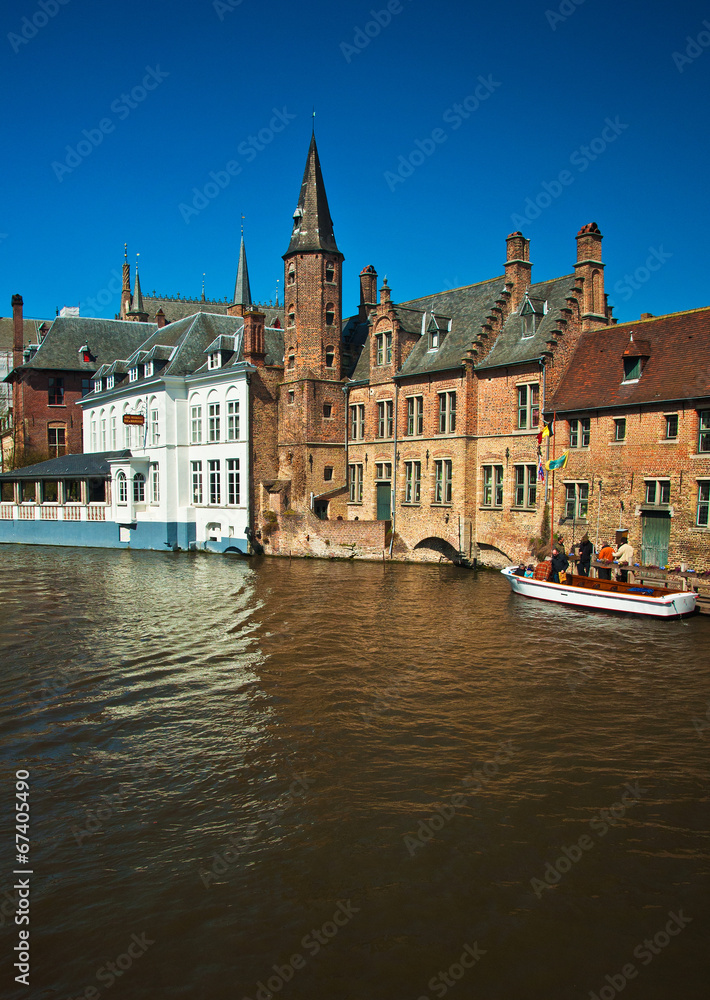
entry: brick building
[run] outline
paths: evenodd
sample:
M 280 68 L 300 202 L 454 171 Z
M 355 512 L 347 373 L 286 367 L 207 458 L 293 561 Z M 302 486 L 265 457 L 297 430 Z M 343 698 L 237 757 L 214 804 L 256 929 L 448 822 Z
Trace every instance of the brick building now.
M 567 467 L 556 475 L 554 520 L 569 541 L 587 531 L 592 542 L 614 541 L 625 530 L 642 565 L 700 568 L 709 566 L 710 496 L 710 307 L 658 317 L 643 315 L 640 320 L 582 335 L 571 364 L 549 403 L 549 413 L 556 413 L 555 432 L 557 454 L 568 451 Z

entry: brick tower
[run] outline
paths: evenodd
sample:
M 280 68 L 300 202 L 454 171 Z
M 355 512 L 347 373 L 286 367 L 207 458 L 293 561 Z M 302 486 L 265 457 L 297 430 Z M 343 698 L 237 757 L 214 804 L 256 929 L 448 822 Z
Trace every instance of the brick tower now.
M 339 486 L 345 487 L 344 436 L 345 423 L 342 372 L 342 264 L 344 257 L 337 247 L 314 134 L 310 143 L 289 246 L 285 255 L 284 296 L 286 319 L 284 334 L 284 380 L 280 388 L 279 425 L 279 451 L 281 475 L 291 481 L 291 504 L 301 506 Z

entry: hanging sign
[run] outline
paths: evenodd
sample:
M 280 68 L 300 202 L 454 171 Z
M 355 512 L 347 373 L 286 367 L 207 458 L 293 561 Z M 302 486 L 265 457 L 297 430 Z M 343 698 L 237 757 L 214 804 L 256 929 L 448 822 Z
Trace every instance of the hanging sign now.
M 136 425 L 143 426 L 145 421 L 144 414 L 135 414 L 127 413 L 123 415 L 123 423 L 129 425 Z

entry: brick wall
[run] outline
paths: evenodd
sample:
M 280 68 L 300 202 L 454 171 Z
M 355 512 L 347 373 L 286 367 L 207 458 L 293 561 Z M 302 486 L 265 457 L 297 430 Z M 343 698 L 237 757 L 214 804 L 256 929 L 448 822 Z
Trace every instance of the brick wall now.
M 22 452 L 37 462 L 50 457 L 48 441 L 48 427 L 64 427 L 67 453 L 81 453 L 83 449 L 82 428 L 82 411 L 75 403 L 82 398 L 82 380 L 88 377 L 87 373 L 57 371 L 55 376 L 50 372 L 28 370 L 13 387 L 14 411 L 21 416 L 16 428 L 16 443 L 18 454 Z M 49 377 L 63 378 L 64 387 L 64 399 L 62 405 L 49 405 Z
M 276 555 L 310 555 L 322 558 L 344 558 L 381 559 L 386 546 L 386 522 L 337 520 L 321 521 L 308 511 L 279 515 L 278 528 L 271 536 L 266 546 L 266 551 Z

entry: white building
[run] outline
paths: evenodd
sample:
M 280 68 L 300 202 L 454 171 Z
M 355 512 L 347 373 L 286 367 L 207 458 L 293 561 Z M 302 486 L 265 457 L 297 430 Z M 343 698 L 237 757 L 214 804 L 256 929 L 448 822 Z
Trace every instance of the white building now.
M 82 400 L 85 453 L 121 452 L 109 458 L 110 482 L 105 519 L 116 524 L 117 545 L 127 544 L 137 548 L 199 548 L 246 551 L 249 522 L 249 435 L 248 374 L 253 368 L 242 359 L 244 318 L 200 313 L 156 330 L 131 357 L 101 367 L 94 376 L 93 391 Z

